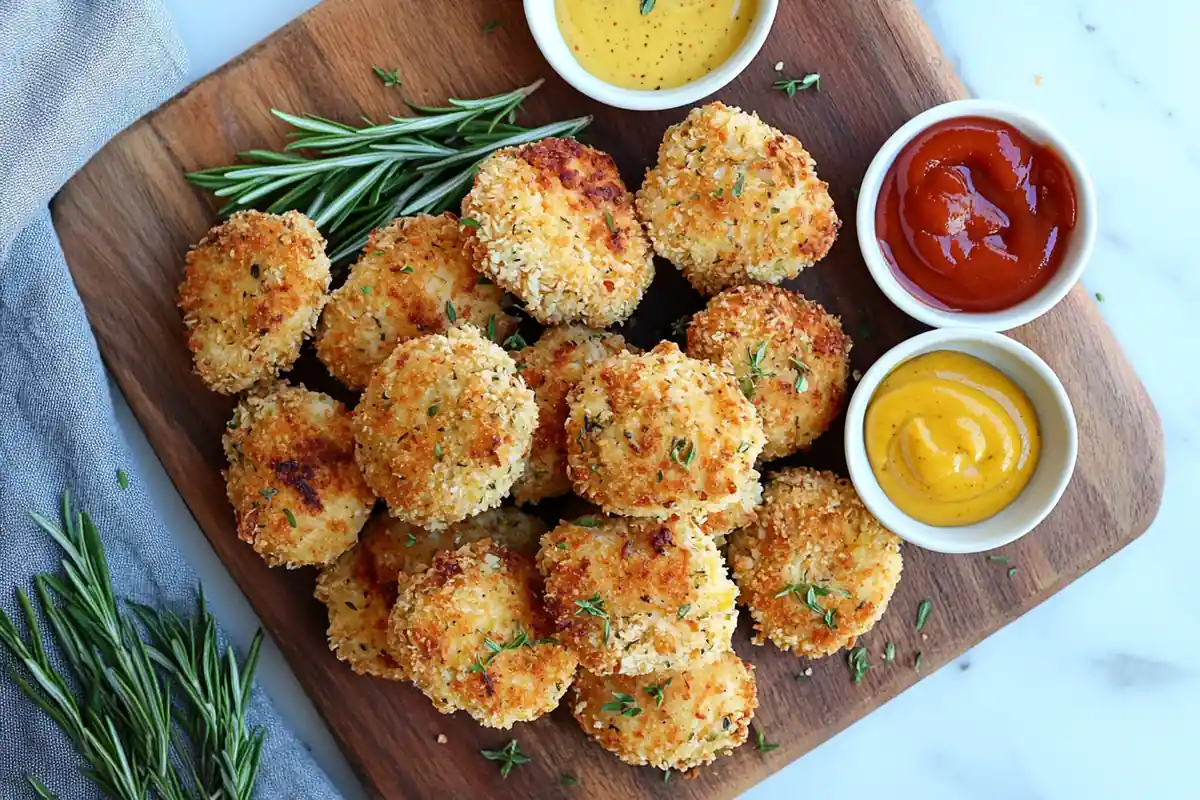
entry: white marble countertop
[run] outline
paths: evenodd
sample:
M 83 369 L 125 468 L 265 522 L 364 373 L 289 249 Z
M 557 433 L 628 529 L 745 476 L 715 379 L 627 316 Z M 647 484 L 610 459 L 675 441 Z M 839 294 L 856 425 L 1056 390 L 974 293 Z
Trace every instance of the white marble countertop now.
M 1019 103 L 1051 119 L 1077 146 L 1092 169 L 1100 205 L 1101 234 L 1084 282 L 1105 297 L 1101 309 L 1158 406 L 1167 438 L 1167 490 L 1160 516 L 1145 536 L 1047 602 L 745 795 L 756 800 L 790 797 L 817 786 L 822 796 L 957 798 L 1178 797 L 1197 791 L 1190 767 L 1200 735 L 1200 586 L 1187 552 L 1200 543 L 1200 518 L 1184 504 L 1187 487 L 1200 487 L 1200 381 L 1190 356 L 1200 350 L 1200 337 L 1186 319 L 1200 304 L 1200 268 L 1194 267 L 1195 186 L 1200 186 L 1200 68 L 1200 4 L 1185 0 L 1148 2 L 1011 0 L 1003 4 L 917 0 L 935 35 L 974 94 Z M 313 0 L 167 0 L 191 56 L 193 77 L 201 77 L 314 4 Z M 222 622 L 239 642 L 245 644 L 258 621 L 204 539 L 122 401 L 121 419 L 166 520 L 196 565 Z M 356 780 L 279 653 L 269 648 L 259 676 L 279 707 L 347 796 L 362 796 Z

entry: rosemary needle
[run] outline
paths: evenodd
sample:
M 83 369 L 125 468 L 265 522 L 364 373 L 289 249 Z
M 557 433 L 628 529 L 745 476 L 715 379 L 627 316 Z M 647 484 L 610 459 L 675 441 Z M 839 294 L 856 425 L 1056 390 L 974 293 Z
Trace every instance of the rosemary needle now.
M 224 214 L 255 207 L 273 213 L 296 209 L 308 214 L 326 237 L 331 260 L 340 264 L 356 254 L 372 231 L 396 217 L 424 212 L 435 213 L 454 207 L 466 192 L 480 163 L 498 149 L 552 137 L 571 137 L 581 132 L 592 120 L 585 116 L 527 129 L 513 123 L 523 101 L 541 86 L 539 81 L 511 92 L 478 99 L 449 99 L 446 106 L 432 107 L 408 104 L 416 116 L 392 117 L 384 124 L 348 125 L 312 115 L 294 115 L 273 108 L 271 113 L 294 128 L 283 151 L 253 150 L 240 153 L 243 163 L 190 172 L 186 177 L 193 184 L 227 201 L 219 213 Z

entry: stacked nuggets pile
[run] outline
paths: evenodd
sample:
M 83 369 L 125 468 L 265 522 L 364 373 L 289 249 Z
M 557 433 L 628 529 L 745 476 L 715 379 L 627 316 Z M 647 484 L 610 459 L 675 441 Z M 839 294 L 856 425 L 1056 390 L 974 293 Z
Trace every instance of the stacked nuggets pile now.
M 414 683 L 443 713 L 463 710 L 484 726 L 506 728 L 550 712 L 570 688 L 572 713 L 591 738 L 629 763 L 687 771 L 744 743 L 757 703 L 754 671 L 731 650 L 739 598 L 752 612 L 756 639 L 811 657 L 852 645 L 882 615 L 901 574 L 898 540 L 869 515 L 847 482 L 806 468 L 788 468 L 761 485 L 758 465 L 806 449 L 839 415 L 846 395 L 850 340 L 822 306 L 778 285 L 825 255 L 840 225 L 827 192 L 801 143 L 742 111 L 715 103 L 695 110 L 668 133 L 635 201 L 608 155 L 570 140 L 549 139 L 497 152 L 482 165 L 458 216 L 399 218 L 375 233 L 341 287 L 329 295 L 330 267 L 319 232 L 303 215 L 241 212 L 213 230 L 189 254 L 180 297 L 197 374 L 216 392 L 245 392 L 225 435 L 228 492 L 242 537 L 271 565 L 321 567 L 315 595 L 329 607 L 329 647 L 357 673 Z M 653 280 L 653 251 L 673 262 L 710 302 L 687 327 L 687 354 L 666 341 L 643 353 L 603 328 L 627 320 Z M 315 329 L 317 354 L 332 375 L 362 395 L 353 413 L 328 396 L 277 380 Z M 548 529 L 540 519 L 502 501 L 532 503 L 573 492 L 599 509 Z M 504 292 L 547 328 L 534 345 L 524 345 Z M 378 497 L 387 509 L 370 517 Z

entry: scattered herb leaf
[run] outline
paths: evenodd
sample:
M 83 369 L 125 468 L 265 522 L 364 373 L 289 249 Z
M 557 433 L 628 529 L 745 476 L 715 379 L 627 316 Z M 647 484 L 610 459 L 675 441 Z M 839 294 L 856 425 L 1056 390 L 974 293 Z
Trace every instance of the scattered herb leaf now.
M 677 617 L 680 621 L 685 618 L 690 610 L 692 604 L 683 604 L 679 609 L 677 613 Z
M 593 516 L 586 516 L 576 519 L 574 524 L 582 527 L 593 528 L 597 527 L 599 523 L 598 519 Z
M 373 71 L 381 81 L 385 87 L 398 87 L 402 84 L 397 69 L 389 71 L 377 66 L 373 66 Z
M 920 651 L 918 651 L 915 656 L 914 661 L 914 669 L 918 672 L 920 672 L 922 662 L 923 658 L 923 653 Z
M 607 228 L 610 233 L 615 233 L 614 221 L 611 212 L 605 211 L 604 218 Z
M 417 543 L 417 537 L 411 532 L 409 532 L 406 540 L 405 547 L 411 547 Z
M 285 517 L 292 528 L 297 528 L 297 522 L 295 517 L 293 513 L 290 509 L 285 508 L 283 511 Z
M 480 223 L 476 220 L 472 218 L 460 218 L 460 224 L 466 227 L 474 229 L 478 229 L 480 227 Z
M 436 416 L 439 410 L 439 405 L 435 404 L 430 406 L 427 410 L 427 414 L 431 417 Z
M 778 748 L 780 746 L 776 743 L 770 743 L 766 741 L 764 730 L 760 727 L 755 727 L 756 743 L 756 750 L 763 752 L 769 752 Z
M 529 345 L 519 332 L 513 334 L 504 341 L 503 347 L 508 350 L 521 350 Z
M 732 190 L 733 197 L 740 197 L 743 193 L 745 178 L 745 172 L 741 170 L 738 175 Z
M 579 780 L 571 775 L 564 774 L 559 776 L 559 785 L 571 787 L 579 785 Z
M 445 314 L 450 323 L 455 323 L 457 319 L 457 314 L 454 306 L 451 301 L 446 301 L 445 308 Z
M 1007 576 L 1011 578 L 1012 577 L 1017 574 L 1017 568 L 1015 567 L 1010 567 L 1007 572 Z
M 495 341 L 496 337 L 495 316 L 494 314 L 489 316 L 486 326 L 486 330 L 487 338 L 491 341 Z
M 1097 292 L 1095 294 L 1095 299 L 1099 302 L 1104 302 L 1105 299 L 1103 293 Z
M 664 701 L 666 689 L 670 686 L 673 679 L 669 678 L 663 683 L 646 687 L 645 691 L 656 701 L 656 707 L 661 707 Z
M 922 631 L 930 615 L 932 608 L 932 601 L 928 599 L 924 599 L 919 605 L 916 616 L 915 625 L 915 630 L 918 632 Z
M 480 754 L 487 760 L 500 762 L 500 771 L 503 778 L 507 778 L 513 767 L 531 762 L 530 757 L 522 753 L 517 740 L 513 739 L 502 750 L 481 750 Z
M 986 559 L 990 562 L 1008 563 L 1010 559 L 1008 556 L 1002 555 L 989 555 Z
M 498 20 L 490 20 L 482 27 L 482 31 L 485 35 L 491 33 L 497 29 L 500 28 L 502 23 Z
M 790 98 L 795 96 L 798 91 L 804 91 L 814 88 L 820 92 L 820 83 L 821 77 L 819 73 L 808 73 L 801 78 L 789 79 L 782 79 L 777 81 L 773 84 L 773 88 L 784 92 Z
M 884 661 L 890 663 L 894 661 L 895 655 L 895 644 L 889 641 L 886 644 L 884 656 Z
M 117 469 L 116 475 L 118 483 L 121 489 L 127 489 L 129 485 L 128 475 L 124 469 Z
M 641 714 L 643 710 L 637 706 L 634 698 L 630 695 L 625 693 L 614 692 L 612 693 L 616 700 L 602 705 L 601 710 L 632 718 Z
M 606 611 L 604 602 L 597 593 L 592 596 L 592 597 L 586 600 L 578 600 L 574 602 L 578 609 L 574 615 L 585 614 L 603 619 L 603 636 L 604 642 L 607 646 L 610 636 L 610 624 L 609 617 Z
M 868 652 L 865 646 L 859 645 L 849 651 L 847 658 L 849 666 L 851 670 L 852 680 L 855 685 L 861 684 L 863 678 L 870 666 L 868 662 Z
M 411 265 L 406 265 L 400 269 L 400 273 L 412 274 L 414 271 Z
M 655 6 L 656 0 L 640 0 L 640 13 L 644 16 L 650 14 L 653 10 Z

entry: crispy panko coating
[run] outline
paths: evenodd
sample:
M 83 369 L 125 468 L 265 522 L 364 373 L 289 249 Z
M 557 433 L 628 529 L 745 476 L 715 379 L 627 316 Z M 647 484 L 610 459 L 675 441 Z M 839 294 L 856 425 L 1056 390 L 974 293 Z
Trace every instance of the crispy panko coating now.
M 396 219 L 373 233 L 345 283 L 332 294 L 322 316 L 315 341 L 317 355 L 335 377 L 354 390 L 365 388 L 373 371 L 400 342 L 431 333 L 442 333 L 455 325 L 472 324 L 492 337 L 493 341 L 502 342 L 516 330 L 517 320 L 501 309 L 504 291 L 479 274 L 464 247 L 466 236 L 455 215 L 448 212 L 438 216 L 424 214 Z
M 765 442 L 760 420 L 732 377 L 714 365 L 685 356 L 673 343 L 663 342 L 646 354 L 619 354 L 591 368 L 568 396 L 569 413 L 566 425 L 568 473 L 577 492 L 611 513 L 662 518 L 675 514 L 703 516 L 744 501 L 743 490 L 759 477 L 753 466 Z
M 572 712 L 584 731 L 600 745 L 628 764 L 652 766 L 659 769 L 684 771 L 713 762 L 718 757 L 727 755 L 746 741 L 758 702 L 754 668 L 732 652 L 724 652 L 715 660 L 686 671 L 671 670 L 636 676 L 613 675 L 599 676 L 581 670 L 572 689 Z
M 354 442 L 349 413 L 340 402 L 324 394 L 282 384 L 262 387 L 239 403 L 222 440 L 229 467 L 225 472 L 228 497 L 235 511 L 238 537 L 253 546 L 269 565 L 292 567 L 327 564 L 352 548 L 376 501 L 354 460 Z
M 735 376 L 744 394 L 752 401 L 762 422 L 768 440 L 762 454 L 763 460 L 776 459 L 806 448 L 832 424 L 845 404 L 851 342 L 837 318 L 796 292 L 773 286 L 749 285 L 730 288 L 710 300 L 706 308 L 693 316 L 688 327 L 687 354 L 717 364 Z
M 469 325 L 401 343 L 375 372 L 355 412 L 356 456 L 369 485 L 387 502 L 390 514 L 404 521 L 435 530 L 498 505 L 524 470 L 538 418 L 533 392 L 526 387 L 509 355 Z
M 553 626 L 541 605 L 541 580 L 532 558 L 485 539 L 452 550 L 438 552 L 429 570 L 406 581 L 391 616 L 389 646 L 415 683 L 443 714 L 463 709 L 482 726 L 507 729 L 517 722 L 529 722 L 554 709 L 572 681 L 578 659 L 553 637 Z
M 536 554 L 539 538 L 547 528 L 542 521 L 515 508 L 505 506 L 488 511 L 439 531 L 428 531 L 402 522 L 384 513 L 375 514 L 363 530 L 358 544 L 319 573 L 314 597 L 327 605 L 329 621 L 327 633 L 330 648 L 357 673 L 397 680 L 405 679 L 407 674 L 398 660 L 391 655 L 387 643 L 389 615 L 398 596 L 400 586 L 409 576 L 422 574 L 431 566 L 437 553 L 487 538 L 514 551 L 532 556 Z
M 481 271 L 524 302 L 527 312 L 546 325 L 579 322 L 599 329 L 628 318 L 638 304 L 655 275 L 650 245 L 634 213 L 633 200 L 609 155 L 569 139 L 548 138 L 518 147 L 500 149 L 482 164 L 462 205 L 463 224 L 470 228 L 470 247 Z
M 571 482 L 567 475 L 567 447 L 564 427 L 567 415 L 567 393 L 575 387 L 586 368 L 628 348 L 621 335 L 575 326 L 548 328 L 536 343 L 513 354 L 522 378 L 533 391 L 538 405 L 539 421 L 527 467 L 513 488 L 513 495 L 517 502 L 534 502 L 568 493 L 571 489 Z
M 636 198 L 639 218 L 645 223 L 656 252 L 678 266 L 694 288 L 710 296 L 732 285 L 756 282 L 775 284 L 794 276 L 825 256 L 835 240 L 840 225 L 826 183 L 817 178 L 815 162 L 797 139 L 762 122 L 755 114 L 715 102 L 693 109 L 683 122 L 668 129 L 659 148 L 657 164 L 649 170 Z
M 242 210 L 211 230 L 186 256 L 185 277 L 179 288 L 178 304 L 183 312 L 188 346 L 193 353 L 194 370 L 211 390 L 226 394 L 236 394 L 291 367 L 299 354 L 302 341 L 311 334 L 326 300 L 331 277 L 329 260 L 325 254 L 325 242 L 312 221 L 294 210 L 278 215 Z
M 832 473 L 795 467 L 775 475 L 768 484 L 756 522 L 730 536 L 728 559 L 742 596 L 755 622 L 754 643 L 762 645 L 767 639 L 780 648 L 806 657 L 822 657 L 854 644 L 858 637 L 868 632 L 882 616 L 899 581 L 903 567 L 899 538 L 880 524 L 863 505 L 850 483 Z
M 554 618 L 560 640 L 577 655 L 585 669 L 598 674 L 642 674 L 658 670 L 687 669 L 711 661 L 731 648 L 731 637 L 737 622 L 736 591 L 714 542 L 689 518 L 674 517 L 666 521 L 590 516 L 563 523 L 542 538 L 537 564 L 546 578 L 545 602 L 548 613 Z

